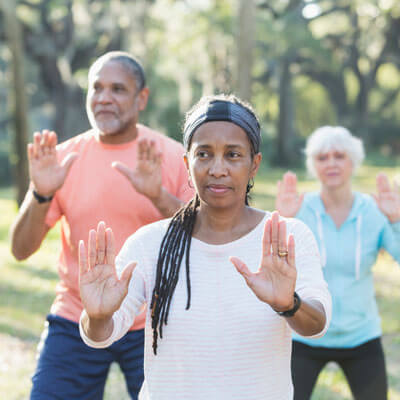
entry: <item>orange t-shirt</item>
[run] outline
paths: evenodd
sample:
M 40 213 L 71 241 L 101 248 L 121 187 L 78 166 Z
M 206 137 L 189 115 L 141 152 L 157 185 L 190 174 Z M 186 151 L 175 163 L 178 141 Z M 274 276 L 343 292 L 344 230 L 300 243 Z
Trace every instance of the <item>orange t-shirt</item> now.
M 60 280 L 56 288 L 56 297 L 50 312 L 78 323 L 83 308 L 80 298 L 78 282 L 79 275 L 78 258 L 78 243 L 82 239 L 87 243 L 89 230 L 97 227 L 99 221 L 103 221 L 114 231 L 117 253 L 120 250 L 125 240 L 140 227 L 163 218 L 155 206 L 143 195 L 136 192 L 129 181 L 110 165 L 115 161 L 121 161 L 133 169 L 136 165 L 137 157 L 137 139 L 131 142 L 117 145 L 102 144 L 94 131 L 90 130 L 57 146 L 58 156 L 61 161 L 69 152 L 76 152 L 80 155 L 74 162 L 62 187 L 55 194 L 45 220 L 46 224 L 51 228 L 61 217 L 61 237 L 62 245 L 58 265 Z M 192 198 L 194 192 L 188 185 L 188 176 L 183 160 L 184 149 L 182 145 L 171 139 L 142 125 L 138 125 L 138 138 L 143 137 L 155 140 L 157 149 L 163 153 L 162 170 L 162 183 L 169 193 L 186 202 Z M 135 319 L 133 329 L 142 329 L 144 325 L 144 312 Z

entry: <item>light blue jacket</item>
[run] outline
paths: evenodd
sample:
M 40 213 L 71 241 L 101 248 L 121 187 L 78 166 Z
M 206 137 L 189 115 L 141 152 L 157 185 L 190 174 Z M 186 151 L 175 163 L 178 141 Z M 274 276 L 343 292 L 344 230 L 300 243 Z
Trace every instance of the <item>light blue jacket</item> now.
M 324 337 L 313 340 L 294 335 L 294 339 L 311 346 L 319 346 L 333 348 L 347 348 L 354 347 L 380 336 L 382 332 L 374 291 L 372 268 L 375 263 L 379 250 L 385 248 L 400 264 L 400 221 L 392 225 L 378 208 L 375 202 L 370 196 L 359 193 L 355 193 L 353 205 L 348 217 L 338 230 L 332 219 L 326 212 L 319 193 L 310 193 L 305 196 L 302 207 L 296 217 L 306 223 L 312 231 L 317 240 L 319 247 L 324 276 L 332 296 L 332 318 L 330 326 Z

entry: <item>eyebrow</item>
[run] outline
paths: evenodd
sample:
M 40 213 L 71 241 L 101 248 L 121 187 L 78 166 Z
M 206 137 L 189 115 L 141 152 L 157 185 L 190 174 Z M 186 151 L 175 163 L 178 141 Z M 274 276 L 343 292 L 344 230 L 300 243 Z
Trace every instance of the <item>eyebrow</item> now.
M 109 83 L 112 86 L 117 86 L 124 87 L 128 86 L 123 82 L 117 81 L 113 81 Z M 93 86 L 97 84 L 101 84 L 103 85 L 102 81 L 99 79 L 94 79 L 92 82 L 92 84 Z
M 231 149 L 239 148 L 243 148 L 244 146 L 241 144 L 229 144 L 223 147 L 225 147 Z M 205 149 L 212 148 L 213 146 L 209 144 L 198 144 L 197 146 L 196 144 L 196 149 L 201 148 L 201 149 Z

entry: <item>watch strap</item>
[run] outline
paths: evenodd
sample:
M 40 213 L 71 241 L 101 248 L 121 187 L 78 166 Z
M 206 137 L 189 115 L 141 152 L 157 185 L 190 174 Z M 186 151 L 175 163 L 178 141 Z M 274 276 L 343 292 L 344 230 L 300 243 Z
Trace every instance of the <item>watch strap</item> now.
M 39 204 L 49 202 L 53 199 L 54 196 L 43 196 L 38 193 L 34 190 L 33 191 L 33 195 L 38 202 Z
M 294 293 L 294 305 L 292 309 L 284 311 L 278 312 L 276 313 L 279 315 L 285 317 L 290 317 L 294 316 L 294 315 L 300 307 L 301 303 L 301 300 L 299 296 L 295 291 Z

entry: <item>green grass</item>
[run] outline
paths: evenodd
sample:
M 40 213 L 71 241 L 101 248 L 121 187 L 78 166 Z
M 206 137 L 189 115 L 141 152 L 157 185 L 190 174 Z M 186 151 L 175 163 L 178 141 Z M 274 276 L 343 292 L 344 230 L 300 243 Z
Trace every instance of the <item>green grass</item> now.
M 17 211 L 13 198 L 13 191 L 9 189 L 0 189 L 0 250 L 1 268 L 0 291 L 0 398 L 10 400 L 27 399 L 30 389 L 30 377 L 35 368 L 36 347 L 39 341 L 45 317 L 53 300 L 55 287 L 58 277 L 56 269 L 59 247 L 58 227 L 51 231 L 39 251 L 24 262 L 17 262 L 11 255 L 9 249 L 8 231 Z M 400 269 L 387 254 L 381 255 L 375 268 L 376 292 L 382 319 L 384 345 L 388 370 L 390 391 L 389 400 L 400 400 L 400 313 L 398 312 L 400 304 Z M 317 387 L 311 400 L 346 400 L 352 398 L 340 368 L 332 364 L 327 367 L 320 376 Z M 264 167 L 257 178 L 254 190 L 253 203 L 256 207 L 273 210 L 276 188 L 276 181 L 281 178 L 284 171 Z M 369 165 L 363 167 L 355 181 L 355 189 L 370 193 L 375 192 L 375 177 L 378 172 L 384 170 L 392 179 L 400 170 L 392 167 L 376 167 Z M 128 399 L 124 381 L 118 367 L 113 365 L 107 385 L 105 399 Z M 308 179 L 303 171 L 297 171 L 299 179 L 299 187 L 301 191 L 317 190 L 316 182 Z

